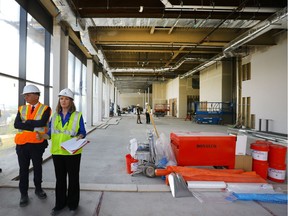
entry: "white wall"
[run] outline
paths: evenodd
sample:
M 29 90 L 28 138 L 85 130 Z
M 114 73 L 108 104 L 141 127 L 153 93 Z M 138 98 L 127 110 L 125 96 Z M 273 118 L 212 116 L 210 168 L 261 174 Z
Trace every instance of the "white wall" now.
M 176 78 L 167 82 L 166 95 L 166 96 L 168 100 L 174 98 L 178 98 L 179 96 L 179 78 Z
M 139 104 L 142 107 L 146 107 L 144 106 L 145 104 L 144 100 L 145 94 L 143 93 L 127 93 L 123 94 L 120 94 L 120 107 L 121 109 L 125 107 L 132 106 L 130 105 L 135 105 Z M 147 99 L 147 94 L 146 96 L 146 101 Z M 151 102 L 151 99 L 150 100 Z
M 199 99 L 201 103 L 201 101 L 214 102 L 222 102 L 222 65 L 221 63 L 217 63 L 217 65 L 215 64 L 212 65 L 206 69 L 200 72 L 200 95 Z
M 172 80 L 169 80 L 167 83 L 166 94 L 167 100 L 167 104 L 169 104 L 169 100 L 171 99 L 175 99 L 177 100 L 176 107 L 174 108 L 176 111 L 176 117 L 179 117 L 179 103 L 180 81 L 179 77 L 176 78 Z M 172 108 L 170 103 L 170 110 L 169 115 L 172 115 Z
M 287 40 L 286 35 L 279 41 L 278 45 L 273 46 L 256 50 L 249 58 L 251 63 L 251 80 L 242 82 L 242 97 L 251 97 L 251 114 L 255 114 L 256 120 L 256 129 L 259 130 L 259 118 L 270 119 L 269 126 L 270 131 L 287 134 Z M 262 130 L 265 130 L 266 126 L 262 123 Z

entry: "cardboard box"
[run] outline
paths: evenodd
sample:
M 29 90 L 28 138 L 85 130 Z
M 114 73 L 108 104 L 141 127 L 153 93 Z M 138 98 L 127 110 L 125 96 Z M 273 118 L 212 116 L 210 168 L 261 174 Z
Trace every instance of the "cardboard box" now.
M 235 169 L 243 169 L 245 171 L 252 171 L 252 156 L 250 155 L 236 155 L 235 160 Z
M 247 141 L 247 135 L 237 135 L 237 138 L 235 151 L 235 155 L 246 155 Z

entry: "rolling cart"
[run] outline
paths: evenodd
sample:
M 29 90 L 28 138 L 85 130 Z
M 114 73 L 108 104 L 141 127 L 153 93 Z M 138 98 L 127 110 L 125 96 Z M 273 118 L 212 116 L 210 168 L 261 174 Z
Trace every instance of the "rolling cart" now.
M 142 173 L 148 177 L 155 177 L 155 171 L 156 167 L 155 165 L 156 157 L 154 140 L 154 136 L 152 132 L 150 130 L 148 133 L 148 143 L 142 143 L 138 144 L 138 147 L 136 151 L 135 158 L 136 159 L 138 160 L 138 166 L 136 171 L 131 174 L 132 176 L 136 174 Z

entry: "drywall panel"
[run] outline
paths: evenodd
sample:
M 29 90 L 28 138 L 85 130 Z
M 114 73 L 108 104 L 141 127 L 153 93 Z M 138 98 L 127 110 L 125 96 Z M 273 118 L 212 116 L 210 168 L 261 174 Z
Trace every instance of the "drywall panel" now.
M 153 109 L 154 111 L 155 104 L 167 104 L 166 93 L 167 86 L 166 82 L 160 82 L 162 83 L 157 82 L 152 84 L 152 108 L 152 112 L 154 112 Z
M 120 94 L 120 107 L 121 109 L 125 107 L 132 106 L 130 105 L 135 105 L 139 104 L 142 107 L 144 107 L 144 94 L 142 93 L 138 94 L 140 93 L 126 93 L 124 94 Z
M 232 61 L 224 61 L 226 62 L 222 62 L 222 102 L 230 102 L 232 101 L 233 93 L 233 75 L 233 66 Z
M 259 129 L 259 119 L 272 119 L 269 122 L 269 131 L 287 134 L 287 38 L 285 34 L 281 39 L 279 39 L 278 45 L 268 47 L 256 50 L 249 58 L 251 59 L 251 80 L 242 82 L 242 97 L 251 97 L 251 114 L 255 114 L 256 118 L 256 129 Z M 265 130 L 266 126 L 262 124 L 263 130 Z
M 153 104 L 163 103 L 163 101 L 166 101 L 166 90 L 167 86 L 166 82 L 162 82 L 164 83 L 153 83 L 152 86 L 152 92 Z
M 212 65 L 206 69 L 200 72 L 200 101 L 217 102 L 222 102 L 222 65 L 221 63 L 217 63 Z
M 167 86 L 167 99 L 178 98 L 179 96 L 179 77 L 176 78 L 172 80 L 168 81 Z
M 176 99 L 177 103 L 175 108 L 176 112 L 176 117 L 179 117 L 179 84 L 180 80 L 179 77 L 176 78 L 167 82 L 167 94 L 166 92 L 167 98 L 168 103 L 170 99 Z M 170 109 L 169 115 L 171 115 L 172 110 L 171 106 Z

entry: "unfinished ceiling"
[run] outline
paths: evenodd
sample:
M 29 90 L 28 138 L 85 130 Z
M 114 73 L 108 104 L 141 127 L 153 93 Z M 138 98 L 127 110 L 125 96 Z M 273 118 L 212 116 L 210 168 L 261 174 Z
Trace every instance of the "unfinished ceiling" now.
M 207 63 L 226 60 L 237 53 L 249 52 L 249 47 L 257 45 L 275 45 L 274 36 L 279 32 L 287 29 L 287 17 L 287 0 L 281 0 L 274 1 L 268 0 L 200 0 L 196 1 L 188 0 L 105 0 L 101 1 L 91 0 L 52 0 L 59 10 L 58 19 L 67 22 L 78 35 L 90 54 L 96 56 L 109 76 L 113 79 L 118 90 L 122 93 L 144 91 L 154 82 L 162 82 L 170 78 L 190 76 Z M 225 49 L 230 52 L 223 53 Z

